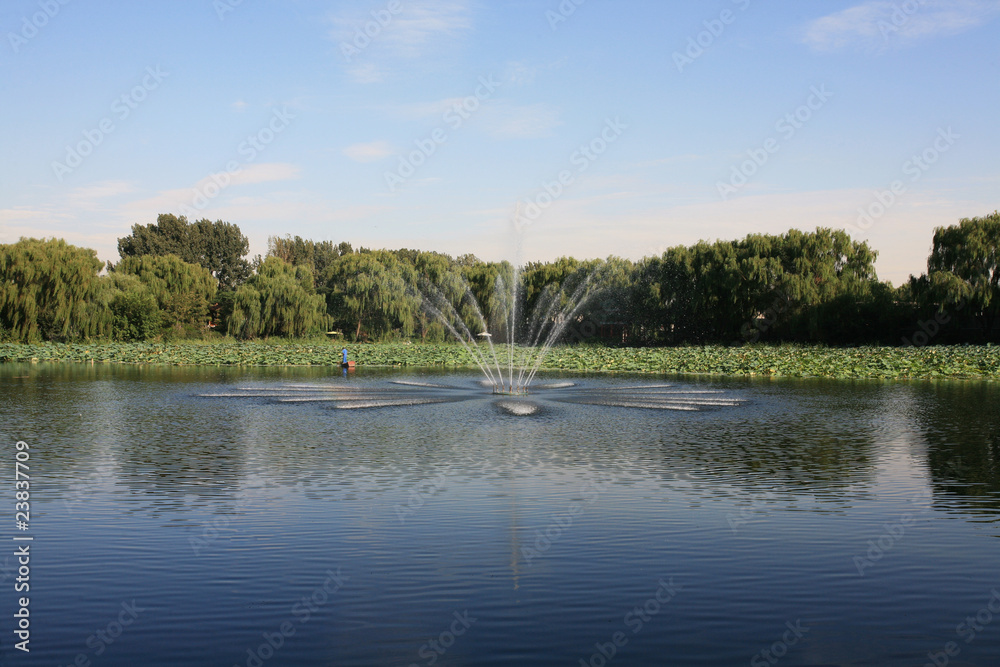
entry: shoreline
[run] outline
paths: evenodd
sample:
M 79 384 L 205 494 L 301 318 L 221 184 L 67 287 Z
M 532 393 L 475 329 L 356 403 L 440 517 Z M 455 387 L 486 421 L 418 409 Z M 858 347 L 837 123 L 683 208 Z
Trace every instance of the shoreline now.
M 1000 380 L 1000 346 L 854 347 L 848 348 L 790 345 L 749 345 L 738 347 L 710 346 L 696 347 L 620 348 L 589 346 L 564 346 L 551 348 L 540 369 L 547 371 L 709 375 L 727 377 L 772 377 L 909 380 L 917 379 Z M 61 363 L 260 367 L 340 367 L 342 345 L 324 341 L 241 342 L 225 340 L 164 343 L 51 343 L 29 344 L 0 343 L 0 363 Z M 451 370 L 474 370 L 478 367 L 466 350 L 457 343 L 365 343 L 347 345 L 351 359 L 361 368 L 421 368 Z

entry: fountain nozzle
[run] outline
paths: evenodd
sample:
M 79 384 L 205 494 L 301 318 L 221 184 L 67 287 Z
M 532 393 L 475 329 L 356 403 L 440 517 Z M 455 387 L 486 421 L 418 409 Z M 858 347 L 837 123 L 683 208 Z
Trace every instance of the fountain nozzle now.
M 494 384 L 492 387 L 494 395 L 519 396 L 524 396 L 528 394 L 527 386 L 520 385 L 516 386 L 512 385 L 508 387 L 502 384 Z

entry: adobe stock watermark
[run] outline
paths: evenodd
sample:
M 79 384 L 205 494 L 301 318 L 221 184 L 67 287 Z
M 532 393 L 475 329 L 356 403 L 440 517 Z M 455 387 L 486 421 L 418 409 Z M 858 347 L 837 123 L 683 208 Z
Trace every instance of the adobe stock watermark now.
M 752 657 L 750 663 L 752 667 L 765 667 L 777 664 L 783 657 L 787 655 L 790 649 L 799 643 L 810 630 L 809 626 L 804 626 L 802 621 L 797 619 L 794 624 L 789 620 L 785 625 L 786 629 L 783 633 L 781 639 L 777 640 L 767 648 L 763 649 Z
M 991 592 L 992 597 L 974 614 L 967 616 L 965 620 L 956 626 L 956 633 L 959 639 L 963 639 L 965 644 L 969 644 L 992 623 L 996 615 L 1000 614 L 1000 590 L 994 588 Z M 928 652 L 928 660 L 923 667 L 947 667 L 950 663 L 952 658 L 957 657 L 961 652 L 962 648 L 957 641 L 948 641 L 941 650 Z
M 95 465 L 93 474 L 88 477 L 96 486 L 103 484 L 114 484 L 116 477 L 116 465 L 106 462 Z M 68 516 L 72 517 L 76 517 L 76 510 L 74 506 L 85 502 L 78 499 L 71 500 L 67 497 L 63 499 L 63 505 Z
M 732 165 L 729 182 L 717 181 L 717 189 L 722 201 L 727 201 L 729 197 L 743 188 L 756 173 L 769 162 L 771 157 L 780 151 L 782 145 L 779 139 L 771 137 L 764 141 L 760 148 L 753 148 L 746 151 L 748 158 L 738 165 Z M 834 95 L 824 85 L 812 86 L 804 104 L 777 120 L 774 126 L 776 130 L 786 142 L 792 139 Z
M 909 182 L 914 183 L 920 180 L 939 160 L 943 154 L 948 152 L 961 137 L 950 128 L 938 128 L 938 133 L 932 144 L 919 153 L 906 160 L 901 167 L 902 174 L 909 177 Z M 855 226 L 862 231 L 868 230 L 890 210 L 907 192 L 907 185 L 901 178 L 892 182 L 887 189 L 875 192 L 874 199 L 867 207 L 859 207 Z
M 963 310 L 967 304 L 967 299 L 963 297 L 955 305 L 950 312 L 942 309 L 935 314 L 934 318 L 924 321 L 918 321 L 917 327 L 920 329 L 912 335 L 912 338 L 902 337 L 901 341 L 905 347 L 923 347 L 929 344 L 941 331 L 941 327 L 951 321 L 953 313 Z
M 233 12 L 239 6 L 243 4 L 244 0 L 213 0 L 212 5 L 220 21 L 224 21 L 226 14 Z
M 147 99 L 152 91 L 156 90 L 169 75 L 158 66 L 154 67 L 147 67 L 141 82 L 115 99 L 110 106 L 111 115 L 100 120 L 94 128 L 82 131 L 83 139 L 75 144 L 66 146 L 66 154 L 63 162 L 53 161 L 51 165 L 55 176 L 60 182 L 82 164 L 85 158 L 92 154 L 117 127 L 115 123 L 125 121 L 139 105 Z
M 110 648 L 139 617 L 140 613 L 146 611 L 146 608 L 139 607 L 135 599 L 129 601 L 122 601 L 121 608 L 116 617 L 110 621 L 102 628 L 98 629 L 88 637 L 85 643 L 88 649 L 92 651 L 94 657 L 100 657 Z M 80 652 L 74 658 L 72 662 L 67 664 L 67 667 L 88 667 L 92 664 L 88 652 Z
M 743 324 L 741 328 L 741 334 L 746 342 L 755 343 L 759 341 L 762 334 L 767 332 L 791 306 L 792 300 L 788 295 L 781 291 L 777 291 L 775 298 L 771 305 L 761 313 L 759 317 L 753 319 Z
M 551 548 L 573 524 L 575 519 L 581 515 L 587 507 L 591 505 L 606 491 L 610 488 L 610 482 L 604 481 L 600 482 L 590 482 L 581 489 L 582 500 L 572 502 L 566 510 L 560 514 L 553 515 L 544 530 L 539 529 L 535 531 L 535 538 L 533 546 L 523 546 L 521 550 L 522 555 L 529 566 L 533 564 L 533 559 L 547 553 Z
M 420 483 L 411 488 L 406 505 L 396 504 L 394 508 L 401 525 L 405 523 L 406 517 L 412 514 L 419 509 L 430 499 L 437 495 L 445 486 L 446 478 L 444 474 L 440 473 L 435 478 Z
M 61 7 L 67 5 L 71 0 L 39 0 L 38 5 L 40 11 L 35 12 L 29 17 L 23 16 L 19 32 L 8 31 L 8 40 L 15 54 L 41 31 L 60 11 Z
M 179 208 L 182 215 L 193 219 L 227 188 L 232 184 L 233 177 L 241 173 L 244 167 L 252 163 L 279 135 L 285 131 L 296 116 L 288 111 L 287 106 L 283 106 L 281 110 L 275 109 L 268 122 L 255 133 L 248 135 L 245 141 L 241 142 L 237 148 L 237 153 L 244 159 L 240 160 L 234 159 L 227 162 L 223 171 L 214 173 L 208 177 L 209 181 L 194 187 L 190 205 L 182 204 Z
M 436 153 L 439 147 L 449 140 L 448 128 L 441 126 L 432 130 L 426 138 L 414 140 L 415 149 L 404 156 L 399 156 L 397 170 L 384 172 L 384 178 L 390 193 L 394 193 L 432 156 Z M 473 94 L 451 105 L 442 115 L 442 122 L 453 131 L 459 130 L 485 102 L 491 98 L 502 83 L 494 80 L 492 74 L 487 77 L 480 77 L 478 86 Z
M 437 637 L 429 640 L 421 646 L 418 652 L 418 656 L 429 667 L 435 664 L 456 643 L 457 639 L 465 634 L 475 624 L 478 619 L 471 616 L 467 609 L 462 612 L 453 612 L 453 619 L 448 628 L 440 633 Z M 420 667 L 420 663 L 411 663 L 408 667 Z
M 203 550 L 208 548 L 220 538 L 221 532 L 229 527 L 231 522 L 227 514 L 237 515 L 243 508 L 258 496 L 251 494 L 245 494 L 231 510 L 203 523 L 200 536 L 192 536 L 187 538 L 195 556 L 200 556 Z M 248 489 L 252 491 L 258 491 L 260 487 Z
M 756 493 L 751 496 L 749 504 L 740 507 L 739 512 L 732 512 L 727 514 L 727 521 L 734 535 L 738 533 L 738 528 L 750 522 L 755 515 L 765 508 L 765 503 L 771 499 L 771 493 Z
M 657 583 L 658 587 L 654 595 L 640 605 L 636 606 L 625 614 L 623 618 L 623 625 L 631 631 L 631 636 L 638 635 L 663 609 L 676 595 L 684 589 L 684 585 L 676 585 L 672 577 L 667 580 L 660 578 Z M 596 650 L 587 659 L 579 658 L 579 667 L 603 667 L 612 661 L 621 649 L 627 645 L 630 638 L 626 631 L 618 630 L 613 632 L 608 642 L 596 642 L 594 646 Z
M 233 667 L 261 667 L 274 656 L 297 631 L 296 622 L 300 626 L 308 623 L 317 612 L 328 603 L 332 596 L 338 592 L 351 577 L 342 574 L 339 566 L 336 572 L 327 569 L 325 581 L 316 587 L 309 596 L 304 596 L 292 606 L 290 612 L 293 620 L 284 620 L 274 632 L 265 632 L 261 634 L 263 641 L 257 646 L 246 649 L 247 657 L 243 663 L 234 663 Z
M 586 172 L 622 135 L 628 127 L 617 117 L 613 120 L 607 119 L 601 132 L 589 142 L 580 146 L 569 158 L 569 163 L 575 169 L 563 169 L 553 181 L 543 181 L 540 189 L 520 203 L 522 213 L 515 221 L 516 232 L 520 233 L 527 226 L 534 222 L 574 184 L 578 176 Z M 522 222 L 523 217 L 528 222 Z
M 692 64 L 706 52 L 725 31 L 727 27 L 735 22 L 738 15 L 729 9 L 723 9 L 717 18 L 706 20 L 703 23 L 705 30 L 700 31 L 696 36 L 689 37 L 687 46 L 684 51 L 674 51 L 672 55 L 673 61 L 679 72 L 683 73 L 685 67 Z M 740 11 L 746 11 L 751 4 L 751 0 L 730 0 L 733 4 L 737 5 Z
M 545 16 L 549 24 L 552 31 L 556 31 L 559 25 L 567 21 L 586 0 L 561 0 L 556 11 L 550 9 L 546 11 Z
M 390 0 L 383 9 L 370 11 L 372 19 L 361 25 L 356 26 L 352 40 L 348 42 L 340 42 L 340 49 L 347 62 L 351 63 L 355 57 L 361 54 L 392 22 L 395 17 L 403 11 L 403 5 L 401 0 Z
M 876 24 L 885 42 L 888 43 L 891 37 L 899 33 L 921 9 L 926 4 L 926 0 L 905 0 L 900 4 L 892 4 L 893 11 L 891 13 L 887 22 L 885 19 L 879 19 Z
M 867 540 L 868 549 L 864 556 L 853 556 L 853 562 L 859 576 L 865 577 L 865 570 L 881 560 L 888 552 L 892 550 L 905 535 L 907 528 L 912 528 L 916 521 L 917 515 L 929 511 L 928 505 L 913 513 L 903 513 L 897 521 L 885 522 L 881 533 L 878 538 Z M 931 494 L 930 490 L 926 490 L 913 500 L 931 500 Z

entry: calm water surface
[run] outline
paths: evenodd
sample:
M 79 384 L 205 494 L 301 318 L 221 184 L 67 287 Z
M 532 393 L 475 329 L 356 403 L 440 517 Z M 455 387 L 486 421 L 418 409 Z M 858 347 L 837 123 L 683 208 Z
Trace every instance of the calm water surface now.
M 13 474 L 7 478 L 0 662 L 5 665 L 297 665 L 928 665 L 998 665 L 1000 659 L 1000 388 L 992 384 L 718 380 L 596 376 L 539 378 L 544 387 L 527 399 L 499 399 L 478 385 L 478 376 L 362 372 L 346 377 L 317 369 L 237 369 L 0 365 L 0 435 L 11 472 L 17 439 L 31 445 L 31 654 L 14 650 Z

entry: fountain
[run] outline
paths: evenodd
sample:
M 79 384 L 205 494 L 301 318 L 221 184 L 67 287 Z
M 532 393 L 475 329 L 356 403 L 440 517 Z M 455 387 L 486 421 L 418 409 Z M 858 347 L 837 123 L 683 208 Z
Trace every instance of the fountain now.
M 473 384 L 463 381 L 426 382 L 397 379 L 384 383 L 287 383 L 241 387 L 227 392 L 199 394 L 206 398 L 266 400 L 284 404 L 326 404 L 341 410 L 411 407 L 481 400 L 483 386 L 496 396 L 490 401 L 502 414 L 518 417 L 530 417 L 568 404 L 683 412 L 717 410 L 740 406 L 745 402 L 723 390 L 662 383 L 621 384 L 607 381 L 579 385 L 575 380 L 532 384 L 546 357 L 571 324 L 580 321 L 583 308 L 599 293 L 604 279 L 593 268 L 580 268 L 566 276 L 560 284 L 549 284 L 528 300 L 527 287 L 522 285 L 520 261 L 515 261 L 497 274 L 485 304 L 479 304 L 467 279 L 456 270 L 421 276 L 414 298 L 465 348 L 485 378 Z M 520 234 L 516 234 L 517 248 L 516 257 L 520 257 Z M 529 300 L 535 303 L 527 316 Z M 494 331 L 501 342 L 494 343 Z
M 559 285 L 550 284 L 541 291 L 529 318 L 525 318 L 522 304 L 521 265 L 514 262 L 508 282 L 501 273 L 496 277 L 495 296 L 502 312 L 506 337 L 506 355 L 502 349 L 499 354 L 486 318 L 467 281 L 456 274 L 449 276 L 442 287 L 425 279 L 420 290 L 424 308 L 441 322 L 452 336 L 464 346 L 486 378 L 486 382 L 494 394 L 509 396 L 526 396 L 529 388 L 549 351 L 595 293 L 594 271 L 572 275 Z M 446 291 L 453 295 L 448 299 Z

